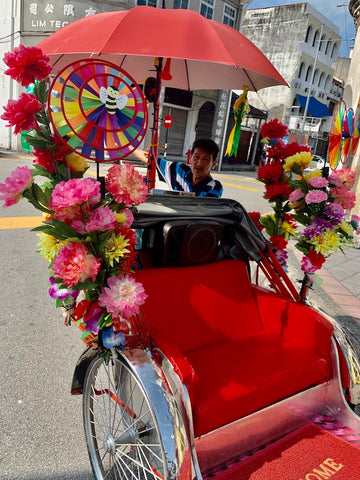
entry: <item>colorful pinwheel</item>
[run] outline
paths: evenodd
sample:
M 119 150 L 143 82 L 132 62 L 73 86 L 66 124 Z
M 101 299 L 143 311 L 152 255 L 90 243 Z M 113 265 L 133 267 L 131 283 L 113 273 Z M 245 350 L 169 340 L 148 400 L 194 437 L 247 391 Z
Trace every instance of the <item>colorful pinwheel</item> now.
M 355 155 L 356 152 L 358 147 L 360 134 L 360 118 L 358 118 L 354 126 L 354 131 L 352 140 L 351 151 L 352 155 Z
M 140 88 L 134 79 L 122 69 L 111 63 L 99 60 L 82 60 L 73 63 L 64 68 L 55 78 L 50 88 L 49 101 L 49 111 L 52 124 L 55 130 L 70 148 L 85 157 L 100 162 L 112 161 L 126 157 L 139 146 L 146 132 L 148 116 L 147 112 L 146 101 Z
M 333 114 L 329 137 L 328 152 L 329 162 L 331 169 L 335 169 L 338 165 L 340 161 L 341 156 L 342 142 L 342 136 L 344 120 L 346 111 L 346 107 L 345 103 L 342 99 L 337 105 L 335 109 Z
M 344 164 L 347 162 L 351 149 L 352 139 L 354 131 L 354 112 L 352 108 L 348 108 L 346 112 L 344 119 L 342 131 L 342 143 L 340 157 L 342 163 Z

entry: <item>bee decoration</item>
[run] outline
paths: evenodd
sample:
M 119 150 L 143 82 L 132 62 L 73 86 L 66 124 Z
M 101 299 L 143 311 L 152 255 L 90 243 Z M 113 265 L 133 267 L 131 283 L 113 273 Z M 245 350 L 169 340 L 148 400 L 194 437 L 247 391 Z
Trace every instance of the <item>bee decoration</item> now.
M 107 88 L 103 87 L 100 88 L 100 98 L 101 102 L 105 104 L 106 109 L 110 115 L 114 115 L 117 109 L 122 110 L 126 105 L 128 99 L 126 95 L 121 95 L 117 88 L 112 86 L 108 86 Z

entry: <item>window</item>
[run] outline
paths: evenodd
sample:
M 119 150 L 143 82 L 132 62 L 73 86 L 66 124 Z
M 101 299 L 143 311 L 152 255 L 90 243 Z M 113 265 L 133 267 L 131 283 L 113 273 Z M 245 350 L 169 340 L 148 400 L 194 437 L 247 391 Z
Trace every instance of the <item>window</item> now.
M 213 15 L 214 11 L 215 0 L 202 0 L 200 6 L 200 14 L 203 16 L 208 19 L 213 19 Z
M 326 91 L 330 90 L 329 89 L 330 84 L 331 80 L 330 75 L 328 75 L 325 82 L 324 89 Z
M 305 66 L 304 62 L 302 62 L 299 69 L 298 78 L 301 78 L 302 77 L 304 72 Z
M 331 44 L 330 40 L 328 40 L 326 46 L 325 55 L 327 55 L 329 51 L 330 45 Z
M 223 23 L 230 26 L 234 28 L 235 26 L 237 11 L 234 7 L 229 5 L 229 4 L 224 3 L 223 19 Z
M 316 69 L 314 74 L 313 83 L 315 86 L 317 82 L 319 77 L 319 71 L 320 70 Z
M 310 25 L 307 30 L 307 32 L 305 41 L 306 43 L 310 43 L 310 39 L 312 35 L 312 29 L 311 25 Z
M 141 5 L 150 6 L 156 7 L 157 5 L 157 1 L 155 0 L 137 0 L 137 5 Z
M 323 51 L 325 49 L 326 45 L 325 39 L 325 35 L 322 35 L 321 42 L 320 44 L 319 51 Z
M 324 72 L 322 72 L 319 79 L 318 86 L 319 87 L 323 86 L 324 84 L 324 80 L 325 76 Z
M 188 0 L 174 0 L 174 4 L 173 8 L 176 9 L 188 9 Z
M 311 77 L 312 68 L 313 67 L 309 66 L 306 73 L 305 81 L 309 81 Z
M 331 58 L 334 58 L 336 51 L 337 47 L 337 43 L 335 42 L 332 49 Z
M 316 31 L 313 39 L 312 45 L 313 47 L 317 46 L 317 45 L 319 38 L 320 35 L 318 31 Z

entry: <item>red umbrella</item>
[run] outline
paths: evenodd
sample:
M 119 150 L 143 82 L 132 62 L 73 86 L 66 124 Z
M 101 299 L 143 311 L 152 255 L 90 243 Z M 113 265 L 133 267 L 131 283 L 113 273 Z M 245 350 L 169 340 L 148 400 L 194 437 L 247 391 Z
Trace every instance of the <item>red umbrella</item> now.
M 234 29 L 221 23 L 207 19 L 193 10 L 165 9 L 143 6 L 137 6 L 129 10 L 101 13 L 80 19 L 65 26 L 37 44 L 50 58 L 56 73 L 72 62 L 82 59 L 89 58 L 106 60 L 118 65 L 142 84 L 155 70 L 158 78 L 156 106 L 158 102 L 161 80 L 166 80 L 166 86 L 189 90 L 204 89 L 241 89 L 246 84 L 250 90 L 256 91 L 262 88 L 277 85 L 288 85 L 264 54 L 246 37 Z M 152 145 L 157 145 L 158 116 L 155 114 Z M 162 59 L 171 59 L 171 68 L 162 74 Z M 159 63 L 154 66 L 154 58 L 159 58 Z

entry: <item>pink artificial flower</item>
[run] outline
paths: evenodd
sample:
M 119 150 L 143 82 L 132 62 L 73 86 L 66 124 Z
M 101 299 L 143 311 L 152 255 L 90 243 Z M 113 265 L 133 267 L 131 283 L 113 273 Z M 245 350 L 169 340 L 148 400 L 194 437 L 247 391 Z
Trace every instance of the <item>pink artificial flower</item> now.
M 290 203 L 294 203 L 299 201 L 303 199 L 305 195 L 303 191 L 300 189 L 295 189 L 294 191 L 290 193 L 289 197 L 289 201 Z
M 7 127 L 14 127 L 14 135 L 18 134 L 24 131 L 29 131 L 33 129 L 39 130 L 40 128 L 34 114 L 39 113 L 43 108 L 43 104 L 42 106 L 33 94 L 21 93 L 18 100 L 8 100 L 7 106 L 4 106 L 5 113 L 1 115 L 1 119 L 8 121 Z
M 116 275 L 107 279 L 108 287 L 103 287 L 99 297 L 99 305 L 106 308 L 107 312 L 111 314 L 115 317 L 121 316 L 122 318 L 127 319 L 139 312 L 139 306 L 143 304 L 147 296 L 141 283 L 135 281 L 135 279 L 127 275 Z
M 124 222 L 122 222 L 122 225 L 126 227 L 130 228 L 134 220 L 134 216 L 132 212 L 127 208 L 120 212 L 125 215 L 126 218 Z
M 52 193 L 50 205 L 55 210 L 69 207 L 86 203 L 90 206 L 95 204 L 100 201 L 100 183 L 90 178 L 82 178 L 80 179 L 72 179 L 67 181 L 63 181 L 56 185 Z
M 328 182 L 326 178 L 322 177 L 313 177 L 309 179 L 308 184 L 309 185 L 314 188 L 324 188 L 328 186 Z
M 48 63 L 50 59 L 47 55 L 44 55 L 41 49 L 37 47 L 26 47 L 23 45 L 19 45 L 19 47 L 15 47 L 13 52 L 6 52 L 3 58 L 4 63 L 10 68 L 4 72 L 23 86 L 27 87 L 36 80 L 41 81 L 45 79 L 51 72 L 53 67 Z
M 99 230 L 103 232 L 113 229 L 117 225 L 115 213 L 107 206 L 103 206 L 96 209 L 92 211 L 88 220 L 86 224 L 86 231 L 89 232 Z
M 336 170 L 336 175 L 342 179 L 344 186 L 350 190 L 354 185 L 355 181 L 355 171 L 350 170 L 350 168 L 346 168 L 342 169 Z
M 341 178 L 335 174 L 330 174 L 328 177 L 328 184 L 331 186 L 337 187 L 341 187 L 343 186 L 343 182 Z
M 356 197 L 355 193 L 349 191 L 349 189 L 345 187 L 339 187 L 337 188 L 333 188 L 331 191 L 331 196 L 333 197 L 334 201 L 334 202 L 339 204 L 346 210 L 351 210 L 355 205 L 356 201 Z
M 6 178 L 4 183 L 0 183 L 0 194 L 1 192 L 0 200 L 4 201 L 3 207 L 8 207 L 18 203 L 22 196 L 23 192 L 31 186 L 33 182 L 33 178 L 30 170 L 26 165 L 21 167 L 17 167 L 10 175 L 10 177 Z
M 90 254 L 84 244 L 76 242 L 68 242 L 65 246 L 60 249 L 55 259 L 52 267 L 55 274 L 57 276 L 63 281 L 67 288 L 71 288 L 78 283 L 90 278 L 93 281 L 95 281 L 101 265 L 101 259 L 99 259 Z
M 325 202 L 328 198 L 328 196 L 324 191 L 320 190 L 311 190 L 305 197 L 305 202 L 308 204 L 314 203 L 318 203 Z
M 146 200 L 147 194 L 148 192 L 147 187 L 140 173 L 136 171 L 133 165 L 128 163 L 121 165 L 114 164 L 108 171 L 106 179 L 106 189 L 114 196 L 116 203 L 125 203 L 125 206 L 130 206 L 133 204 L 138 205 Z

